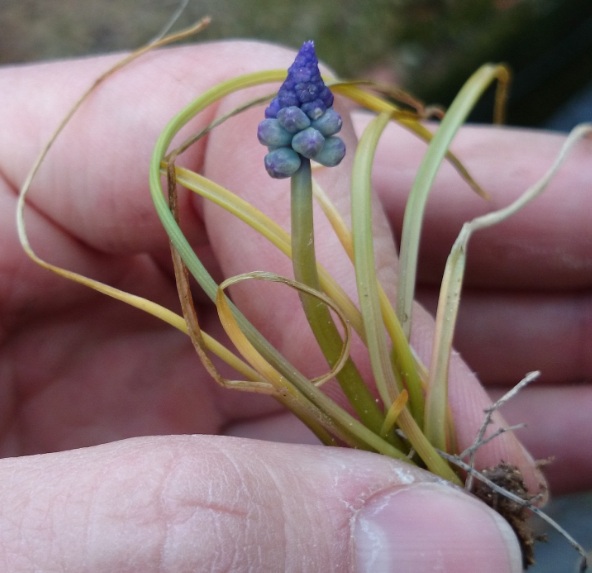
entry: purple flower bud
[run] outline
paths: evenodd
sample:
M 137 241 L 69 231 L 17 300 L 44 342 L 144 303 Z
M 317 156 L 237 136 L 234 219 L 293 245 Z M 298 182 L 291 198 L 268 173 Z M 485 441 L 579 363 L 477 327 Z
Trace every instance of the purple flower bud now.
M 282 127 L 278 119 L 268 118 L 259 123 L 257 135 L 260 143 L 269 147 L 289 146 L 292 139 L 292 134 Z
M 316 99 L 319 94 L 319 87 L 316 83 L 308 82 L 303 82 L 295 85 L 294 87 L 294 91 L 300 103 L 304 103 L 312 101 Z
M 333 136 L 341 130 L 342 122 L 341 117 L 333 108 L 333 95 L 322 79 L 319 69 L 313 41 L 308 41 L 303 44 L 288 72 L 285 80 L 265 111 L 265 119 L 260 124 L 258 130 L 258 140 L 270 149 L 265 158 L 265 167 L 271 177 L 278 178 L 290 177 L 299 169 L 303 158 L 312 159 L 326 166 L 337 165 L 345 156 L 345 145 L 341 139 Z
M 315 119 L 333 105 L 333 96 L 322 79 L 318 66 L 318 62 L 313 41 L 307 41 L 302 46 L 294 62 L 288 70 L 287 78 L 279 89 L 277 97 L 272 101 L 266 111 L 266 117 L 277 117 L 279 108 L 292 106 L 303 107 L 303 104 L 307 104 L 310 111 L 304 110 L 311 119 Z
M 292 134 L 296 133 L 310 126 L 311 122 L 307 115 L 298 107 L 294 106 L 280 109 L 276 116 L 279 123 L 284 129 Z
M 297 171 L 301 164 L 301 158 L 293 149 L 286 147 L 282 147 L 269 152 L 264 159 L 264 165 L 269 175 L 274 178 L 280 179 L 290 177 Z
M 269 106 L 266 108 L 265 113 L 265 117 L 268 118 L 276 118 L 278 112 L 281 108 L 278 98 L 276 97 L 271 101 Z
M 311 120 L 315 120 L 321 117 L 325 113 L 326 109 L 324 105 L 321 100 L 317 99 L 311 102 L 303 103 L 301 107 L 302 111 L 304 111 Z
M 346 151 L 345 143 L 343 141 L 340 137 L 333 136 L 327 138 L 322 148 L 314 157 L 315 161 L 325 166 L 330 167 L 336 166 L 344 158 Z
M 325 142 L 325 139 L 319 131 L 311 127 L 301 131 L 295 135 L 292 140 L 292 148 L 301 155 L 310 159 L 315 157 L 317 153 L 321 150 Z
M 284 90 L 279 92 L 277 97 L 280 104 L 281 108 L 292 106 L 298 106 L 300 103 L 297 95 L 294 91 L 290 90 Z
M 313 122 L 311 126 L 319 131 L 326 137 L 334 135 L 340 131 L 342 126 L 342 119 L 339 113 L 332 108 L 329 108 L 324 114 Z

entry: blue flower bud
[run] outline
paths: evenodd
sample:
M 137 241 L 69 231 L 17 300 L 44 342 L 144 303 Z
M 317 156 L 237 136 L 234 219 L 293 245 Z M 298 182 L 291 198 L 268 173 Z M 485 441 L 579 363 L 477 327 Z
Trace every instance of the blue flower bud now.
M 271 147 L 289 146 L 292 139 L 292 134 L 282 127 L 278 119 L 267 118 L 260 122 L 257 133 L 258 139 L 262 144 Z
M 294 106 L 280 109 L 277 114 L 277 120 L 284 129 L 292 134 L 296 133 L 310 126 L 311 122 L 307 115 L 298 107 Z
M 269 148 L 269 152 L 265 157 L 265 167 L 271 177 L 278 178 L 291 177 L 299 168 L 303 158 L 312 159 L 326 166 L 336 166 L 345 156 L 345 143 L 334 135 L 340 131 L 342 124 L 341 116 L 333 109 L 333 95 L 322 79 L 319 69 L 313 41 L 304 43 L 289 69 L 285 80 L 265 111 L 265 119 L 260 124 L 258 130 L 258 140 Z
M 312 123 L 312 126 L 319 131 L 326 137 L 334 135 L 340 131 L 342 126 L 342 119 L 339 113 L 332 108 L 328 108 L 326 112 Z
M 271 151 L 265 156 L 264 161 L 265 167 L 268 173 L 271 177 L 280 179 L 290 177 L 298 170 L 301 164 L 301 158 L 294 150 L 288 147 L 281 147 L 272 151 Z
M 302 156 L 310 159 L 315 157 L 318 152 L 322 149 L 325 142 L 325 139 L 319 131 L 311 127 L 301 131 L 295 135 L 292 140 L 292 148 Z
M 278 110 L 284 107 L 294 106 L 301 107 L 311 119 L 315 119 L 324 113 L 333 103 L 333 95 L 322 79 L 318 66 L 318 62 L 313 41 L 307 41 L 302 46 L 294 62 L 288 70 L 287 78 L 279 89 L 278 94 L 272 101 L 266 110 L 266 117 L 277 117 Z M 306 103 L 306 109 L 303 108 Z
M 296 96 L 301 103 L 309 102 L 317 99 L 319 92 L 319 87 L 316 83 L 308 82 L 303 82 L 295 85 L 294 89 Z
M 297 95 L 294 91 L 290 90 L 284 90 L 279 92 L 277 98 L 279 102 L 281 107 L 298 106 L 300 103 Z
M 346 152 L 345 144 L 340 137 L 332 136 L 326 139 L 322 148 L 314 157 L 315 161 L 325 166 L 330 167 L 338 165 L 344 157 Z

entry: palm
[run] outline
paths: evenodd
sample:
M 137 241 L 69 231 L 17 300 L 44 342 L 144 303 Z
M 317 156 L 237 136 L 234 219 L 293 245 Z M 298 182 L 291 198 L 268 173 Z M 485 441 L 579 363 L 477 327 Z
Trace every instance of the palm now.
M 0 360 L 3 370 L 3 389 L 13 400 L 3 400 L 3 427 L 0 445 L 2 456 L 54 451 L 101 443 L 135 435 L 185 433 L 217 433 L 238 415 L 237 398 L 241 401 L 240 411 L 243 417 L 270 410 L 275 403 L 253 397 L 245 401 L 245 395 L 219 389 L 203 369 L 187 337 L 158 321 L 120 303 L 95 294 L 81 293 L 82 288 L 65 284 L 62 289 L 69 295 L 77 291 L 80 299 L 65 309 L 33 318 L 1 347 Z M 212 314 L 211 310 L 203 314 L 204 324 L 209 325 Z

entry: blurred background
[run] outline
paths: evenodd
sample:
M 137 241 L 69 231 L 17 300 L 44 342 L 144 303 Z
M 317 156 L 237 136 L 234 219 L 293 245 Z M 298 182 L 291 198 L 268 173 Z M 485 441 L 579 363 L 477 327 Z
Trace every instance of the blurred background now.
M 320 57 L 343 77 L 370 77 L 400 85 L 427 103 L 448 105 L 465 80 L 484 62 L 507 62 L 514 71 L 507 120 L 512 125 L 547 127 L 563 131 L 592 118 L 592 0 L 190 0 L 175 28 L 185 27 L 206 14 L 214 18 L 210 28 L 195 41 L 235 38 L 256 38 L 298 47 L 305 39 L 314 39 Z M 0 0 L 0 65 L 70 57 L 138 47 L 158 34 L 181 3 L 177 0 Z M 549 512 L 589 549 L 592 545 L 592 493 L 559 497 L 550 505 Z M 577 559 L 574 549 L 552 532 L 549 544 L 537 547 L 537 565 L 530 570 L 534 573 L 574 573 Z M 491 121 L 491 100 L 483 103 L 472 116 L 472 121 Z
M 578 113 L 590 114 L 592 99 L 592 3 L 588 0 L 363 0 L 299 0 L 295 2 L 276 0 L 190 0 L 177 26 L 182 27 L 207 14 L 213 18 L 213 24 L 196 41 L 236 37 L 258 38 L 298 47 L 305 39 L 315 39 L 319 56 L 343 77 L 372 77 L 396 82 L 427 103 L 447 105 L 469 75 L 485 62 L 507 62 L 514 73 L 507 123 L 528 126 L 548 125 L 565 131 L 583 119 Z M 153 38 L 179 5 L 180 0 L 0 0 L 0 63 L 12 63 L 134 48 Z M 492 103 L 486 101 L 471 118 L 477 121 L 490 121 Z

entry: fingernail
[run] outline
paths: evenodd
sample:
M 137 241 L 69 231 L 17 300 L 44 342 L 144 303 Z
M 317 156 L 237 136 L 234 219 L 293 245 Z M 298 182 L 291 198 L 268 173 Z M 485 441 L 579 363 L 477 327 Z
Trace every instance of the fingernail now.
M 436 483 L 421 483 L 394 489 L 378 494 L 368 500 L 357 516 L 353 527 L 355 554 L 358 573 L 401 571 L 458 573 L 479 571 L 483 573 L 522 573 L 522 561 L 520 549 L 516 538 L 508 523 L 498 514 L 476 499 L 450 486 Z

